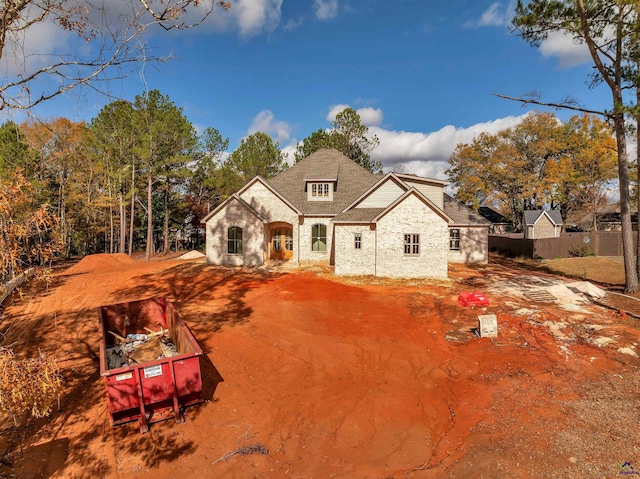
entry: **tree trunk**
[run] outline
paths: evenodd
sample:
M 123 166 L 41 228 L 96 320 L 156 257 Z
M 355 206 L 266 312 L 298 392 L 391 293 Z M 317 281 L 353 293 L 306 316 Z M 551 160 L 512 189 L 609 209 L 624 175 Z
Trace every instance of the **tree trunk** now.
M 135 157 L 132 156 L 131 181 L 131 194 L 130 217 L 129 238 L 128 251 L 128 255 L 131 256 L 132 254 L 133 235 L 134 229 L 135 205 Z
M 122 194 L 120 194 L 119 201 L 120 224 L 119 227 L 120 231 L 119 252 L 124 254 L 126 247 L 126 211 Z
M 637 241 L 636 262 L 636 275 L 640 277 L 640 112 L 636 112 L 636 145 L 637 155 L 636 160 L 637 178 L 636 189 L 637 211 L 637 224 L 638 222 L 636 237 Z M 640 79 L 636 88 L 636 108 L 640 108 Z M 640 63 L 637 63 L 637 68 L 640 68 Z
M 114 254 L 114 230 L 113 211 L 113 207 L 110 201 L 109 210 L 109 250 L 110 254 Z
M 633 234 L 631 221 L 630 204 L 630 193 L 629 189 L 630 179 L 628 165 L 628 157 L 626 143 L 623 112 L 614 113 L 614 126 L 618 152 L 618 171 L 620 198 L 621 220 L 622 231 L 621 233 L 625 274 L 625 292 L 628 293 L 638 291 L 638 274 L 635 263 L 633 243 Z M 614 103 L 621 106 L 621 95 L 618 91 L 618 99 L 614 93 Z
M 621 110 L 624 104 L 622 94 L 622 53 L 624 17 L 624 9 L 618 9 L 618 19 L 616 24 L 615 53 L 613 60 L 613 75 L 604 65 L 597 51 L 595 43 L 591 35 L 590 27 L 586 14 L 583 0 L 576 0 L 583 37 L 596 67 L 602 78 L 612 92 L 613 108 L 613 114 L 609 117 L 613 120 L 618 152 L 618 171 L 621 215 L 623 257 L 625 272 L 625 292 L 635 292 L 638 288 L 638 273 L 634 256 L 633 239 L 630 211 L 630 179 L 628 165 L 628 155 L 626 145 L 624 112 Z
M 165 194 L 165 212 L 163 226 L 164 243 L 163 246 L 163 254 L 168 254 L 170 248 L 169 241 L 169 196 L 168 185 Z
M 148 169 L 147 199 L 147 231 L 146 246 L 145 261 L 149 261 L 151 257 L 153 249 L 153 235 L 152 200 L 152 167 L 151 162 L 149 162 Z

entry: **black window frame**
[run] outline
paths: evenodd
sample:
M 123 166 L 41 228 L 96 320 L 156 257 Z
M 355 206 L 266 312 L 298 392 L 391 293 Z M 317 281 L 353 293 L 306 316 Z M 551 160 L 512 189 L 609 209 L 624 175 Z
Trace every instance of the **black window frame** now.
M 452 228 L 448 231 L 450 232 L 449 243 L 449 250 L 452 251 L 459 251 L 460 249 L 460 243 L 461 235 L 460 228 Z
M 420 234 L 416 233 L 404 233 L 404 256 L 420 256 Z
M 362 234 L 358 232 L 359 233 L 354 233 L 354 249 L 359 250 L 363 249 L 362 248 Z
M 321 223 L 317 223 L 311 226 L 311 250 L 314 252 L 327 252 L 327 226 Z M 316 249 L 316 242 L 318 245 L 322 245 L 325 247 Z M 324 234 L 321 233 L 324 232 Z
M 243 229 L 238 226 L 230 226 L 227 231 L 227 253 L 230 254 L 239 255 L 243 254 Z

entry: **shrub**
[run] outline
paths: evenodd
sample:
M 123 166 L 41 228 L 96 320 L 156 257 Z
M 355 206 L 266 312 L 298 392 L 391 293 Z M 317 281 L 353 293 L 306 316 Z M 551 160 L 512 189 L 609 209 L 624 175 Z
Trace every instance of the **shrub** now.
M 595 252 L 594 254 L 587 245 L 572 245 L 568 252 L 570 256 L 574 257 L 578 257 L 595 256 Z

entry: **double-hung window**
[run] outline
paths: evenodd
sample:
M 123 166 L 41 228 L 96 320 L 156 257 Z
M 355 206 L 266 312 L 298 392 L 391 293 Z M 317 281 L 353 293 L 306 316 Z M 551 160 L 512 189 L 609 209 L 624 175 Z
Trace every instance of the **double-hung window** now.
M 420 234 L 404 234 L 404 254 L 407 255 L 417 256 L 420 252 Z
M 360 250 L 362 245 L 362 238 L 361 233 L 355 233 L 354 236 L 354 247 L 355 249 Z
M 449 249 L 453 251 L 457 251 L 460 250 L 460 229 L 456 228 L 451 228 L 450 231 Z
M 243 254 L 242 235 L 242 228 L 235 226 L 228 228 L 228 254 Z

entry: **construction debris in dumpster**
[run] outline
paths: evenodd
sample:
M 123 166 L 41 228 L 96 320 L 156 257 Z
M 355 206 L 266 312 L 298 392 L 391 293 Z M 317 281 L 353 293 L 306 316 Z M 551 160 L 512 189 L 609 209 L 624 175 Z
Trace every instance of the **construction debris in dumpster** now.
M 151 361 L 156 359 L 169 358 L 178 354 L 176 347 L 167 335 L 167 331 L 163 331 L 161 336 L 155 336 L 143 334 L 130 334 L 120 343 L 106 348 L 108 369 L 116 369 L 124 366 Z

